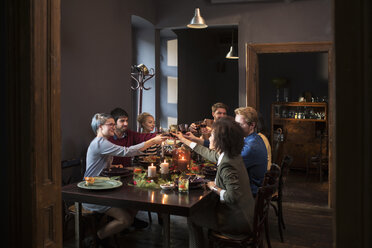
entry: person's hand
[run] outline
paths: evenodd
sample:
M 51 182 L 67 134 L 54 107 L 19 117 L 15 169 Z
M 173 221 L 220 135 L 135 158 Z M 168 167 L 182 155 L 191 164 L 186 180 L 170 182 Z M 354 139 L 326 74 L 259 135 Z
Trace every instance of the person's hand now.
M 202 135 L 205 136 L 210 136 L 212 130 L 213 129 L 208 126 L 204 127 L 202 127 L 201 130 Z
M 178 132 L 174 134 L 180 141 L 181 142 L 186 145 L 189 146 L 190 146 L 191 142 L 191 141 L 184 136 L 185 135 L 180 132 Z
M 212 181 L 210 181 L 207 183 L 207 187 L 211 190 L 217 185 Z
M 188 132 L 183 135 L 184 137 L 185 138 L 192 141 L 195 141 L 196 137 L 192 132 Z
M 175 132 L 177 133 L 172 133 L 172 135 L 173 135 L 183 143 L 185 143 L 182 141 L 186 140 L 186 139 L 182 133 L 183 132 Z
M 158 136 L 157 134 L 154 138 L 150 139 L 152 140 L 154 144 L 161 144 L 165 139 L 166 141 L 167 137 L 160 134 Z
M 191 123 L 189 127 L 190 132 L 195 133 L 197 132 L 197 125 L 195 123 Z
M 208 127 L 211 127 L 213 124 L 214 120 L 212 119 L 204 119 L 203 123 L 204 122 Z

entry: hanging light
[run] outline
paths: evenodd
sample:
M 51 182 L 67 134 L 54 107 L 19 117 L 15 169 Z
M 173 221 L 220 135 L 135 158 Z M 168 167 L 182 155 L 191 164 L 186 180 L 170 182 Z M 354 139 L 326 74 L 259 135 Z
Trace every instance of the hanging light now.
M 239 59 L 237 51 L 234 48 L 234 41 L 233 30 L 232 32 L 232 43 L 229 51 L 226 56 L 227 59 Z
M 207 26 L 203 17 L 201 17 L 200 13 L 200 9 L 198 8 L 195 9 L 195 14 L 191 21 L 190 22 L 187 26 L 187 27 L 192 28 L 201 29 L 209 27 Z

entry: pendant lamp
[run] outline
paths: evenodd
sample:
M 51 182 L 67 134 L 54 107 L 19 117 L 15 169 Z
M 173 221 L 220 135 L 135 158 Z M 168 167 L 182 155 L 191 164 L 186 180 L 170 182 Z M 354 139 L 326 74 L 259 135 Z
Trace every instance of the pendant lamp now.
M 239 58 L 238 55 L 237 51 L 234 48 L 234 41 L 233 30 L 232 32 L 232 43 L 229 51 L 226 56 L 227 59 L 237 59 Z
M 201 29 L 209 27 L 207 26 L 203 17 L 201 17 L 200 13 L 200 9 L 198 8 L 195 9 L 195 14 L 191 21 L 190 22 L 187 26 L 187 27 L 192 28 Z

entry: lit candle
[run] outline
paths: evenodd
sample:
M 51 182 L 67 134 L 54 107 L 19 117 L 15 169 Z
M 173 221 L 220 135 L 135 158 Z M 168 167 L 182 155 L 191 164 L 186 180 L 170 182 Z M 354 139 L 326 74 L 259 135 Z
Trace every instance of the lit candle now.
M 152 162 L 151 166 L 148 166 L 148 177 L 152 178 L 150 177 L 155 177 L 156 175 L 156 166 L 152 165 L 154 164 Z
M 167 161 L 165 159 L 164 162 L 160 164 L 160 168 L 161 168 L 160 170 L 161 174 L 168 174 L 169 172 L 169 163 L 165 162 Z
M 185 157 L 183 155 L 182 157 L 178 159 L 178 164 L 177 162 L 178 166 L 178 170 L 183 171 L 185 171 L 187 168 L 187 161 Z

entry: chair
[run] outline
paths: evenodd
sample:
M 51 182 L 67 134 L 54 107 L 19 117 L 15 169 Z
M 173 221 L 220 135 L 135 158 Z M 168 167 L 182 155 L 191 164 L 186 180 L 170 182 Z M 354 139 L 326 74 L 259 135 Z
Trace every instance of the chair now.
M 272 197 L 271 201 L 271 205 L 273 208 L 276 214 L 278 221 L 278 226 L 281 242 L 284 242 L 283 235 L 283 229 L 285 229 L 285 225 L 283 216 L 282 207 L 282 192 L 284 183 L 283 180 L 283 175 L 284 171 L 288 168 L 293 161 L 292 157 L 288 155 L 285 155 L 281 163 L 280 170 L 280 172 L 278 184 L 278 191 Z
M 84 163 L 83 159 L 71 159 L 69 160 L 65 160 L 61 162 L 62 170 L 62 186 L 73 183 L 81 182 L 85 169 Z M 86 209 L 82 208 L 81 226 L 82 226 L 81 230 L 83 231 L 83 238 L 89 228 L 94 235 L 97 232 L 99 224 L 105 214 L 102 214 L 86 210 Z M 63 210 L 63 233 L 65 239 L 67 231 L 69 222 L 74 219 L 76 212 L 75 206 L 73 202 L 68 202 L 64 201 L 62 202 L 63 206 L 62 208 Z M 97 244 L 95 244 L 93 239 L 93 244 L 94 248 Z
M 278 178 L 280 174 L 280 169 L 278 165 L 273 164 L 268 172 L 266 172 L 263 184 L 259 189 L 255 201 L 253 225 L 253 230 L 251 235 L 247 237 L 239 239 L 234 239 L 223 234 L 215 231 L 208 231 L 208 237 L 210 242 L 210 246 L 218 248 L 221 247 L 257 247 L 261 248 L 264 247 L 263 238 L 263 234 L 265 231 L 266 240 L 268 247 L 271 248 L 268 225 L 268 217 L 271 199 L 273 194 L 277 191 L 278 187 Z
M 72 183 L 76 183 L 82 180 L 82 159 L 70 159 L 68 160 L 64 160 L 61 162 L 62 178 L 62 186 L 68 185 L 68 184 Z M 74 204 L 71 202 L 62 201 L 63 227 L 63 236 L 66 237 L 67 230 L 68 226 L 70 220 L 73 219 L 73 213 L 68 209 L 71 204 Z
M 320 134 L 319 137 L 320 145 L 319 143 L 319 148 L 320 148 L 319 152 L 320 153 L 315 156 L 310 156 L 308 159 L 306 166 L 306 175 L 307 179 L 310 173 L 310 168 L 317 168 L 318 171 L 319 169 L 319 180 L 321 184 L 323 180 L 323 170 L 328 170 L 328 145 L 327 143 L 325 149 L 326 151 L 326 155 L 323 155 L 323 138 L 327 138 L 327 134 Z

